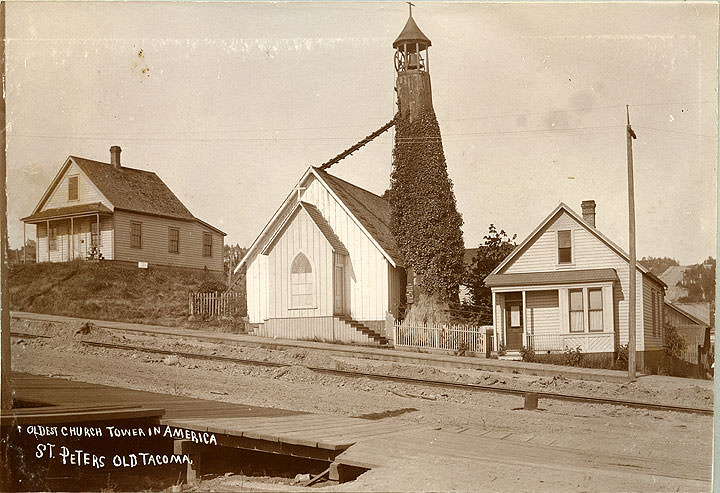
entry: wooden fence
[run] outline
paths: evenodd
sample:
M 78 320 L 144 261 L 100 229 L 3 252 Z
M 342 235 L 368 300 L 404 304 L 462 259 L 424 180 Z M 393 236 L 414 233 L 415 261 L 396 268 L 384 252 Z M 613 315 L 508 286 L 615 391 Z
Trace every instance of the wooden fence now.
M 243 299 L 241 293 L 230 291 L 221 293 L 216 292 L 202 293 L 189 293 L 189 316 L 202 316 L 233 317 L 241 312 Z
M 407 347 L 471 352 L 484 354 L 486 350 L 486 327 L 473 326 L 458 324 L 412 324 L 398 321 L 393 324 L 394 346 L 399 347 Z

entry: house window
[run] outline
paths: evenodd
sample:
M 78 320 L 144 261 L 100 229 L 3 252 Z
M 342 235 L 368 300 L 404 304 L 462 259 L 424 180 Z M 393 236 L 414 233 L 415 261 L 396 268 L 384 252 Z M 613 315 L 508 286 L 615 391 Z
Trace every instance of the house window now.
M 175 228 L 169 228 L 168 233 L 168 253 L 179 253 L 179 229 Z
M 583 289 L 578 289 L 574 290 L 569 290 L 569 308 L 570 332 L 584 332 L 584 314 L 583 293 Z
M 78 176 L 71 176 L 68 180 L 68 200 L 78 200 Z
M 588 302 L 589 324 L 589 331 L 603 331 L 603 305 L 602 288 L 592 288 L 588 290 Z
M 98 235 L 98 226 L 97 222 L 91 222 L 90 226 L 91 232 L 91 247 L 97 247 L 99 246 Z
M 131 222 L 131 248 L 142 248 L 142 224 L 138 222 Z
M 49 229 L 49 250 L 52 251 L 56 251 L 58 247 L 57 244 L 57 227 L 53 226 L 52 225 Z
M 312 269 L 309 261 L 304 254 L 299 253 L 292 262 L 290 275 L 291 293 L 291 307 L 298 308 L 311 307 L 313 303 L 313 284 Z
M 558 264 L 568 264 L 572 262 L 572 249 L 571 230 L 562 230 L 557 232 L 558 250 Z
M 211 257 L 212 255 L 212 234 L 208 233 L 204 233 L 203 236 L 203 256 L 207 257 Z

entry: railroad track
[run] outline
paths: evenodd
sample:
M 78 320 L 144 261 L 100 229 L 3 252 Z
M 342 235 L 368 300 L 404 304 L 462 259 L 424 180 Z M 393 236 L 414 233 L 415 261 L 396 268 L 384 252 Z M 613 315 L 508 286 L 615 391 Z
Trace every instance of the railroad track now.
M 533 391 L 503 387 L 443 381 L 439 380 L 396 376 L 348 370 L 343 370 L 301 365 L 301 366 L 317 373 L 354 378 L 365 378 L 378 381 L 401 383 L 430 387 L 446 389 L 450 388 L 476 392 L 490 392 L 514 395 L 523 395 L 530 392 L 537 394 L 539 398 L 567 401 L 619 406 L 651 410 L 670 411 L 703 415 L 713 415 L 713 409 L 658 404 L 639 401 L 610 399 L 540 391 Z M 87 341 L 79 341 L 84 345 L 91 347 L 122 350 L 164 355 L 173 355 L 190 359 L 226 362 L 251 366 L 273 367 L 277 368 L 295 366 L 290 364 L 267 361 L 167 350 L 128 345 Z M 51 338 L 47 336 L 12 332 L 11 336 L 31 339 L 36 338 Z

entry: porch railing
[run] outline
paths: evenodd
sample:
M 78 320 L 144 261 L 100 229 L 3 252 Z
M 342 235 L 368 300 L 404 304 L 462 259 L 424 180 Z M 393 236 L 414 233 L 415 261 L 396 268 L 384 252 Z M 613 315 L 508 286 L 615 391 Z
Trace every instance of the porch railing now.
M 614 352 L 614 333 L 604 333 L 558 334 L 528 334 L 526 337 L 526 347 L 530 348 L 537 352 L 540 351 L 562 351 L 566 348 L 571 348 L 580 347 L 584 353 L 605 352 Z
M 455 351 L 463 350 L 469 352 L 485 354 L 486 349 L 486 326 L 474 326 L 458 324 L 434 324 L 406 323 L 397 321 L 393 326 L 394 346 L 399 347 L 407 347 L 450 350 Z

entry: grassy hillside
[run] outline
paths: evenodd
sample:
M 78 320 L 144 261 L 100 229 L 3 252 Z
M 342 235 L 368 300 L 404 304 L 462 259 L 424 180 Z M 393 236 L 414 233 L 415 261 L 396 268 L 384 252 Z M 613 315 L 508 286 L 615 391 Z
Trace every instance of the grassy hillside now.
M 188 291 L 197 291 L 204 283 L 218 283 L 220 288 L 224 287 L 224 276 L 208 272 L 156 267 L 145 270 L 135 266 L 110 262 L 97 263 L 77 261 L 68 263 L 21 264 L 12 266 L 9 279 L 11 309 L 22 311 L 100 319 L 175 326 L 186 325 L 188 317 Z

